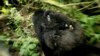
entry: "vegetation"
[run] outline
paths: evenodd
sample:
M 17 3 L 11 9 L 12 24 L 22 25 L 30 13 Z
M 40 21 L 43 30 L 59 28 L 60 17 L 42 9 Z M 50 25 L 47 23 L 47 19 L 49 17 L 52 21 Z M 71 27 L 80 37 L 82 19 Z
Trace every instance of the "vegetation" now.
M 9 40 L 10 41 L 14 41 L 13 48 L 14 46 L 14 48 L 19 50 L 19 54 L 22 56 L 38 56 L 39 53 L 37 49 L 39 48 L 37 46 L 39 42 L 37 39 L 33 28 L 32 17 L 33 14 L 36 9 L 43 9 L 47 10 L 49 9 L 55 11 L 60 12 L 64 14 L 69 16 L 75 20 L 79 21 L 80 22 L 84 32 L 84 34 L 89 40 L 87 44 L 93 45 L 97 45 L 100 44 L 100 0 L 0 0 L 0 41 L 4 41 L 4 44 L 8 45 Z

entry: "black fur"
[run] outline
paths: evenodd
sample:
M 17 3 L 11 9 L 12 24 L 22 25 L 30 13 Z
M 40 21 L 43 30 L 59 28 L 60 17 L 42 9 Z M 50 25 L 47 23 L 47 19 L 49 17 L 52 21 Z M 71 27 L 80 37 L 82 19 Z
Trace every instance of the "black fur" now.
M 36 33 L 39 38 L 42 50 L 44 52 L 45 56 L 96 56 L 94 55 L 98 54 L 97 56 L 99 55 L 100 51 L 98 48 L 93 47 L 85 45 L 84 42 L 85 38 L 83 36 L 82 30 L 78 22 L 74 21 L 71 19 L 70 19 L 66 16 L 62 14 L 52 11 L 48 10 L 49 11 L 42 10 L 39 10 L 35 11 L 33 18 L 34 28 Z

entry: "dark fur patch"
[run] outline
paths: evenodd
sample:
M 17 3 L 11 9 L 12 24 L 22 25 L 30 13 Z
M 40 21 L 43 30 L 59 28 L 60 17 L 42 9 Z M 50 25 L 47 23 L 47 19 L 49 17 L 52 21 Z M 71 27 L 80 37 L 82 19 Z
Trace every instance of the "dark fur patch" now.
M 74 21 L 68 17 L 62 14 L 49 10 L 48 11 L 42 10 L 39 10 L 35 11 L 33 18 L 33 20 L 35 31 L 37 35 L 39 38 L 41 45 L 42 51 L 44 52 L 45 56 L 87 56 L 87 55 L 89 56 L 92 52 L 92 50 L 94 54 L 92 55 L 96 56 L 95 55 L 94 51 L 98 51 L 100 54 L 100 52 L 97 48 L 88 46 L 87 47 L 84 43 L 85 38 L 83 37 L 82 28 L 81 28 L 79 23 L 75 21 Z M 48 17 L 49 15 L 49 19 Z

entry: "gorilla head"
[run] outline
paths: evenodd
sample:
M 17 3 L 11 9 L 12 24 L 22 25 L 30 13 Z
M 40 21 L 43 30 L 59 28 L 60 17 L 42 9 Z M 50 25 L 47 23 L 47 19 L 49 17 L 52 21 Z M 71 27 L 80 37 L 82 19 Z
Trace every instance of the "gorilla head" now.
M 81 27 L 80 27 L 79 23 L 71 19 L 69 19 L 69 17 L 59 13 L 49 10 L 45 11 L 46 10 L 40 10 L 42 9 L 35 11 L 33 18 L 33 20 L 35 31 L 37 34 L 37 35 L 39 38 L 42 48 L 43 52 L 44 52 L 45 56 L 65 56 L 65 54 L 69 53 L 69 51 L 75 48 L 82 46 L 84 41 L 82 40 L 84 40 Z

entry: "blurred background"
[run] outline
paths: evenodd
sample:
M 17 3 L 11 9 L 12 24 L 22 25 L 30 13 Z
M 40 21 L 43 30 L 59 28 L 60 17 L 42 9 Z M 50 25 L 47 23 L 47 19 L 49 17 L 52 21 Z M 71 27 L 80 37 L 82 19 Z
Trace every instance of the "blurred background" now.
M 62 13 L 68 16 L 71 16 L 69 17 L 80 22 L 84 32 L 85 37 L 88 39 L 87 44 L 89 45 L 93 45 L 98 47 L 99 49 L 100 47 L 100 0 L 0 0 L 0 56 L 39 56 L 38 44 L 39 42 L 35 34 L 33 27 L 34 24 L 32 22 L 32 15 L 33 15 L 35 10 L 38 9 L 52 10 L 58 12 Z

